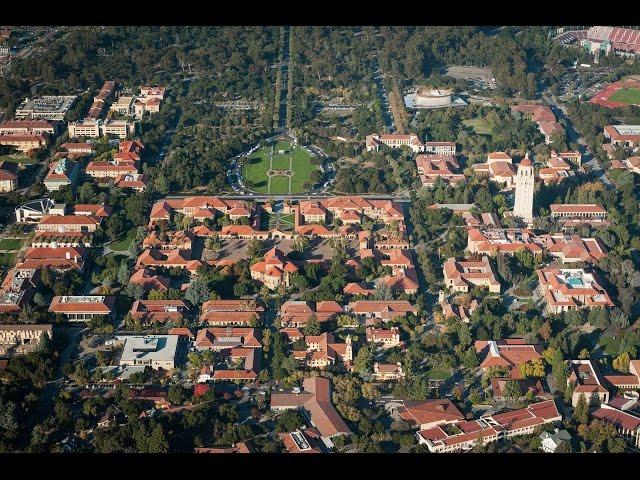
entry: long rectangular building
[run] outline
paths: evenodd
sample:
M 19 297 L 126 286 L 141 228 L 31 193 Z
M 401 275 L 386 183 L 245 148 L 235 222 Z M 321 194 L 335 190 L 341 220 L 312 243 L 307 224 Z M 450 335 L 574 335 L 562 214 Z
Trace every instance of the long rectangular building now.
M 525 408 L 492 415 L 469 421 L 464 420 L 450 424 L 443 424 L 424 430 L 420 430 L 417 434 L 419 443 L 427 446 L 431 453 L 446 453 L 470 450 L 480 442 L 489 443 L 512 437 L 534 433 L 536 426 L 562 421 L 562 417 L 553 400 L 548 400 L 532 404 Z

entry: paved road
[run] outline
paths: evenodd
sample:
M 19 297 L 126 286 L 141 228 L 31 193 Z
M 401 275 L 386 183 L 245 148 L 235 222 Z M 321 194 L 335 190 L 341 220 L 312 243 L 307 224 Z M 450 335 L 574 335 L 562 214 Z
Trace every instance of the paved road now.
M 69 361 L 78 344 L 78 339 L 85 327 L 63 327 L 55 330 L 56 335 L 63 335 L 67 337 L 67 344 L 59 357 L 57 370 L 54 379 L 47 382 L 41 395 L 40 396 L 38 406 L 35 414 L 30 419 L 30 423 L 31 427 L 43 422 L 51 413 L 52 407 L 52 402 L 59 392 L 63 385 L 64 374 L 62 369 Z
M 579 147 L 584 159 L 583 165 L 589 169 L 591 174 L 597 175 L 599 179 L 609 188 L 613 188 L 612 183 L 605 174 L 605 171 L 601 163 L 591 150 L 584 138 L 580 136 L 573 126 L 570 118 L 568 117 L 565 105 L 559 102 L 556 97 L 547 92 L 543 92 L 542 97 L 549 104 L 553 111 L 559 119 L 563 119 L 566 126 L 566 131 L 568 139 L 572 142 L 578 143 Z
M 388 93 L 385 87 L 382 73 L 380 69 L 377 56 L 373 56 L 374 79 L 383 109 L 383 118 L 389 132 L 393 133 L 395 130 L 395 125 L 393 121 L 393 116 L 390 109 Z
M 334 198 L 338 195 L 314 194 L 275 195 L 263 195 L 265 194 L 253 195 L 242 194 L 240 195 L 234 194 L 224 195 L 218 195 L 223 198 L 243 200 L 263 201 L 292 200 L 307 200 L 312 198 L 315 199 Z M 391 200 L 400 203 L 410 203 L 411 199 L 410 196 L 405 193 L 403 194 L 394 195 L 386 194 L 355 194 L 351 195 L 374 200 Z M 165 198 L 186 198 L 194 195 L 186 194 L 184 195 L 171 195 Z

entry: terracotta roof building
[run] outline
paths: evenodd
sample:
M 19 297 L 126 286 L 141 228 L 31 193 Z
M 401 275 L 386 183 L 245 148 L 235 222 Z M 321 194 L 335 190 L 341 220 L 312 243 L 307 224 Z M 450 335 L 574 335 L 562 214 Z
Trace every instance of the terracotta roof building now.
M 378 152 L 381 146 L 385 145 L 391 148 L 398 148 L 402 146 L 407 146 L 415 153 L 424 152 L 425 146 L 418 136 L 414 134 L 407 135 L 394 133 L 395 134 L 379 134 L 376 133 L 366 136 L 365 143 L 366 151 L 369 152 L 373 151 Z
M 290 287 L 290 275 L 298 271 L 298 267 L 286 257 L 282 251 L 274 247 L 264 255 L 263 260 L 252 265 L 250 269 L 252 279 L 257 280 L 265 284 L 271 290 L 275 289 L 282 285 L 286 287 Z
M 596 307 L 612 307 L 614 304 L 606 291 L 600 284 L 594 271 L 582 269 L 563 269 L 548 267 L 536 271 L 539 282 L 538 290 L 545 300 L 547 313 L 555 314 L 571 310 L 584 309 L 590 309 Z
M 456 406 L 448 399 L 431 399 L 422 401 L 403 400 L 403 406 L 398 409 L 399 416 L 404 420 L 418 426 L 419 430 L 425 430 L 434 427 L 438 425 L 454 423 L 464 420 L 464 416 Z
M 577 406 L 581 395 L 584 394 L 588 405 L 598 405 L 609 402 L 609 392 L 605 387 L 599 372 L 590 360 L 569 360 L 569 367 L 570 374 L 567 380 L 567 385 L 573 385 L 574 387 L 572 398 L 572 406 Z
M 304 391 L 298 394 L 292 393 L 271 393 L 271 410 L 281 410 L 302 408 L 308 411 L 311 422 L 318 430 L 327 446 L 331 447 L 330 438 L 339 435 L 350 435 L 351 431 L 345 422 L 335 409 L 331 401 L 331 384 L 330 379 L 316 376 L 306 378 L 303 383 Z
M 115 312 L 115 297 L 111 296 L 89 295 L 72 295 L 68 296 L 54 296 L 48 309 L 51 313 L 64 315 L 69 322 L 81 322 L 90 321 L 95 318 L 111 317 Z
M 266 309 L 259 301 L 253 300 L 211 300 L 204 303 L 201 308 L 200 321 L 205 324 L 213 326 L 241 326 L 248 327 L 252 321 L 262 318 Z
M 261 338 L 260 340 L 261 330 L 252 328 L 229 327 L 225 328 L 205 328 L 198 331 L 195 343 L 196 350 L 211 350 L 219 352 L 239 347 L 248 348 L 262 348 Z
M 307 302 L 303 301 L 289 300 L 282 304 L 280 311 L 280 324 L 284 327 L 304 327 L 309 320 L 314 316 L 320 323 L 328 321 L 343 312 L 343 308 L 335 301 Z
M 446 260 L 443 266 L 445 286 L 455 292 L 468 292 L 475 287 L 487 287 L 491 293 L 500 293 L 501 286 L 496 277 L 487 256 L 483 256 L 481 261 L 458 261 L 453 257 Z
M 387 321 L 399 317 L 403 317 L 410 313 L 416 315 L 418 310 L 409 302 L 405 300 L 388 301 L 384 300 L 359 300 L 350 303 L 345 307 L 345 311 L 359 316 L 363 316 L 367 321 L 367 325 L 374 323 L 377 320 Z
M 312 368 L 324 369 L 328 366 L 336 364 L 338 360 L 344 364 L 349 369 L 353 360 L 353 350 L 351 336 L 347 335 L 344 343 L 338 342 L 332 334 L 326 332 L 316 336 L 305 336 L 304 340 L 307 346 L 307 350 L 293 351 L 293 356 L 301 362 Z
M 596 227 L 609 225 L 610 222 L 607 219 L 607 211 L 601 205 L 591 204 L 550 204 L 551 216 L 564 226 L 573 226 L 587 224 Z
M 547 400 L 529 405 L 525 408 L 492 415 L 469 421 L 465 420 L 453 423 L 440 425 L 419 431 L 417 435 L 419 443 L 427 446 L 430 452 L 437 453 L 464 451 L 470 450 L 481 441 L 485 444 L 507 438 L 534 433 L 536 426 L 562 421 L 562 417 L 553 400 Z

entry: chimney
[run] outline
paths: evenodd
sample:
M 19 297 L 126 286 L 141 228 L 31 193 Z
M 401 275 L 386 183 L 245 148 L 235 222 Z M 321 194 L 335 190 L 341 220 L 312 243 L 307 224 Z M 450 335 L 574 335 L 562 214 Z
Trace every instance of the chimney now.
M 71 255 L 69 251 L 66 251 L 65 254 L 65 259 L 69 260 L 71 259 Z

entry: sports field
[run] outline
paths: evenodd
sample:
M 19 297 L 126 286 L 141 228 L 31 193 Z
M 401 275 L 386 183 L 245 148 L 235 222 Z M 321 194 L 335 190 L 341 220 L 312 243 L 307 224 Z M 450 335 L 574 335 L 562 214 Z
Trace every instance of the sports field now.
M 304 190 L 303 185 L 310 180 L 312 172 L 319 167 L 311 163 L 312 156 L 308 152 L 286 140 L 281 140 L 274 144 L 265 145 L 252 154 L 244 163 L 242 173 L 246 185 L 252 190 L 259 193 L 278 194 L 300 193 Z
M 614 92 L 609 98 L 609 100 L 614 102 L 618 102 L 630 105 L 640 104 L 640 89 L 636 88 L 631 88 L 623 87 Z

